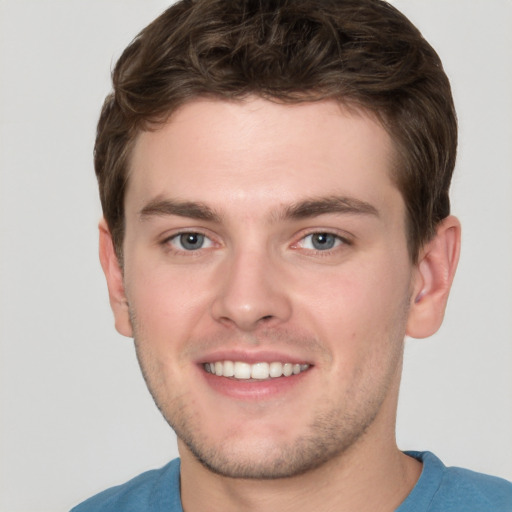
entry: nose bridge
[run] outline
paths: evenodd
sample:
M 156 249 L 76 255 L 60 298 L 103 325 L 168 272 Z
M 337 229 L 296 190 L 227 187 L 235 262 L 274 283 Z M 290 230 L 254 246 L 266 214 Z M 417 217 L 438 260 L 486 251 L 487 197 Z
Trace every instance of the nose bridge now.
M 238 247 L 232 249 L 230 256 L 220 270 L 218 291 L 213 303 L 212 312 L 215 319 L 224 323 L 234 324 L 240 329 L 249 331 L 257 328 L 259 324 L 279 323 L 287 320 L 291 313 L 291 304 L 283 282 L 284 276 L 279 268 L 278 257 L 262 245 L 254 244 L 252 246 Z

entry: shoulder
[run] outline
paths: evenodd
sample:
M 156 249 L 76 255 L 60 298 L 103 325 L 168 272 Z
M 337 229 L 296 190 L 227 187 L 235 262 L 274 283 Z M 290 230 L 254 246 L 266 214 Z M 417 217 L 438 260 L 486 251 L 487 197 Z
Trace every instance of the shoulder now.
M 471 506 L 476 510 L 487 510 L 495 512 L 512 512 L 512 483 L 500 478 L 456 467 L 450 467 L 446 469 L 439 492 L 439 498 L 449 503 L 453 501 L 453 505 L 462 500 L 468 507 Z
M 416 505 L 415 510 L 424 510 L 430 512 L 480 512 L 484 511 L 501 512 L 512 512 L 512 483 L 500 478 L 457 467 L 446 467 L 436 456 L 429 452 L 411 452 L 408 454 L 423 462 L 423 471 L 419 481 L 407 500 L 409 505 Z M 408 509 L 404 507 L 404 511 Z
M 179 491 L 179 481 L 180 463 L 179 459 L 175 459 L 162 468 L 145 472 L 123 484 L 106 490 L 90 498 L 73 508 L 71 512 L 112 512 L 122 510 L 126 512 L 145 510 L 149 510 L 157 512 L 161 510 L 167 510 L 171 512 L 182 512 Z

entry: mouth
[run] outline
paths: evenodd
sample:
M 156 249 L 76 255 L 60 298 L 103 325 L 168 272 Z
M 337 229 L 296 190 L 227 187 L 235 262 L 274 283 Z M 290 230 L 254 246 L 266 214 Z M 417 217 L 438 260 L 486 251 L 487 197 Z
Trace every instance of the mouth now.
M 291 377 L 307 371 L 312 366 L 309 364 L 288 363 L 283 363 L 278 361 L 272 362 L 259 362 L 252 364 L 248 362 L 224 360 L 204 363 L 203 367 L 206 372 L 221 377 L 230 378 L 236 380 L 266 380 L 284 377 Z

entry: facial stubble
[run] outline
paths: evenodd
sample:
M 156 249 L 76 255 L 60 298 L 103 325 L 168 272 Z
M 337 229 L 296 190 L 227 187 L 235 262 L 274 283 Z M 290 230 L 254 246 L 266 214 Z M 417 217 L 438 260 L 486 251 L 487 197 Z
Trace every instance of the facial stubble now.
M 236 447 L 244 447 L 249 441 L 242 439 L 234 441 L 227 436 L 224 442 L 217 443 L 209 438 L 207 425 L 204 429 L 199 411 L 190 406 L 186 393 L 177 394 L 169 398 L 162 373 L 143 336 L 143 331 L 137 323 L 137 318 L 134 311 L 130 311 L 137 356 L 145 381 L 156 405 L 168 423 L 195 458 L 206 468 L 214 473 L 231 478 L 258 479 L 270 479 L 287 478 L 307 473 L 342 455 L 361 440 L 375 421 L 385 401 L 396 387 L 397 396 L 402 364 L 406 320 L 409 302 L 408 300 L 384 344 L 384 350 L 391 350 L 392 354 L 387 354 L 388 363 L 387 369 L 378 382 L 363 380 L 348 388 L 343 400 L 339 402 L 328 396 L 322 407 L 315 404 L 304 404 L 305 409 L 316 408 L 309 423 L 300 436 L 286 441 L 280 440 L 279 446 L 267 443 L 256 453 L 240 453 Z M 366 371 L 362 368 L 358 368 L 356 374 Z M 378 358 L 372 360 L 374 364 L 379 364 Z M 392 396 L 393 401 L 396 408 L 396 397 Z

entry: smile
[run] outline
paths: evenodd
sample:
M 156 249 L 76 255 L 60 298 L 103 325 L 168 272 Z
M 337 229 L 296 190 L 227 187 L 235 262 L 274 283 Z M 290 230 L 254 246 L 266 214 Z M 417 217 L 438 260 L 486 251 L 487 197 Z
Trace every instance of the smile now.
M 216 361 L 218 362 L 206 363 L 203 365 L 206 372 L 219 376 L 246 380 L 250 379 L 263 380 L 271 378 L 288 377 L 304 372 L 310 368 L 309 364 L 286 363 L 276 362 L 262 362 L 251 364 L 239 361 Z

